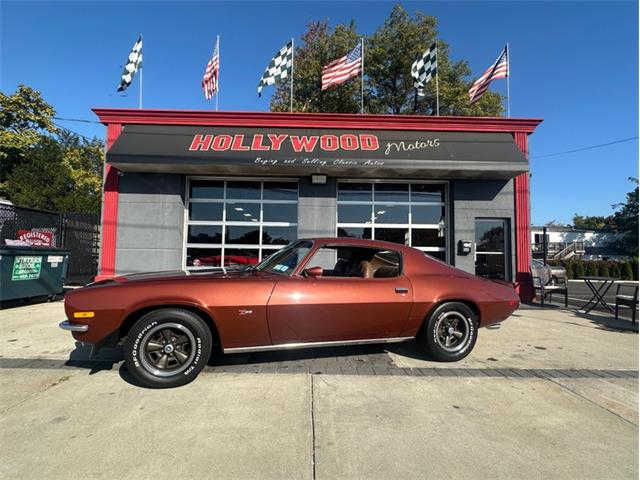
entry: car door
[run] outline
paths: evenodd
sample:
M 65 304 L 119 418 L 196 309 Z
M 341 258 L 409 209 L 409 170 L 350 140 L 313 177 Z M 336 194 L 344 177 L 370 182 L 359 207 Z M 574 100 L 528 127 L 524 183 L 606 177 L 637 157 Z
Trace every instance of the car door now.
M 391 278 L 306 277 L 300 276 L 292 276 L 278 281 L 270 298 L 267 309 L 268 324 L 273 344 L 360 340 L 392 337 L 398 335 L 411 309 L 413 294 L 411 283 L 404 274 Z

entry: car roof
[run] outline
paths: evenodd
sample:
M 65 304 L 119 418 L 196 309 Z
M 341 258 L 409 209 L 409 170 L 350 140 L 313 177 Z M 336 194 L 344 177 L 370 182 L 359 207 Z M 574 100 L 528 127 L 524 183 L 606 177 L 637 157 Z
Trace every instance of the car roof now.
M 329 244 L 350 245 L 362 247 L 368 247 L 389 249 L 406 251 L 407 250 L 412 250 L 411 247 L 396 243 L 378 240 L 363 239 L 347 237 L 316 237 L 312 238 L 302 238 L 298 240 L 312 241 L 316 243 Z

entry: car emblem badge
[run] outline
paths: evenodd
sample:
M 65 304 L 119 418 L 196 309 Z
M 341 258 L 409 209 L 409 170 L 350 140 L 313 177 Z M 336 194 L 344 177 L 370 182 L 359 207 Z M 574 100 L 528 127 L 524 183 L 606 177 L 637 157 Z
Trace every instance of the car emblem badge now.
M 248 309 L 241 309 L 237 311 L 240 316 L 249 315 L 253 313 L 253 311 Z

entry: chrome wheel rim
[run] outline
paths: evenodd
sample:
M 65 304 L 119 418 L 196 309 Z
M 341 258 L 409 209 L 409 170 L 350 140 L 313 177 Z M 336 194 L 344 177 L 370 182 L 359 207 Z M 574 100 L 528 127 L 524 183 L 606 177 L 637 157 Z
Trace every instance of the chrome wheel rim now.
M 146 333 L 141 342 L 140 359 L 142 366 L 151 374 L 162 377 L 172 376 L 182 372 L 191 364 L 196 352 L 196 339 L 189 329 L 179 323 L 165 323 L 154 327 Z
M 457 352 L 463 349 L 467 342 L 471 333 L 470 320 L 461 313 L 454 311 L 449 311 L 440 315 L 435 325 L 435 339 L 439 346 L 444 350 L 451 353 Z

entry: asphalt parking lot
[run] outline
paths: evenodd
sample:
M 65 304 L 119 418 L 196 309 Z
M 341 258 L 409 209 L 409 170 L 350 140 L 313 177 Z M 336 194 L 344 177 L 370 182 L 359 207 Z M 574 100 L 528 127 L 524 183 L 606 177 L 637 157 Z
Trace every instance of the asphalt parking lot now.
M 3 457 L 0 467 L 1 478 L 302 478 L 306 479 L 361 478 L 638 478 L 638 333 L 628 320 L 615 321 L 604 314 L 584 315 L 558 308 L 522 309 L 496 328 L 482 329 L 475 351 L 461 363 L 443 364 L 428 361 L 413 344 L 236 355 L 214 359 L 195 383 L 174 390 L 151 390 L 136 386 L 123 367 L 118 349 L 104 351 L 95 361 L 88 361 L 88 351 L 56 326 L 64 316 L 61 302 L 0 310 L 0 427 Z

